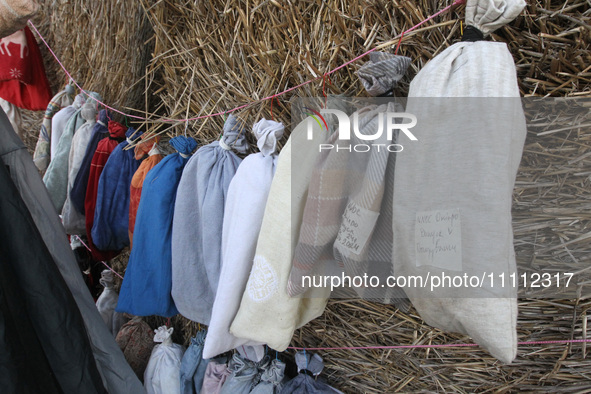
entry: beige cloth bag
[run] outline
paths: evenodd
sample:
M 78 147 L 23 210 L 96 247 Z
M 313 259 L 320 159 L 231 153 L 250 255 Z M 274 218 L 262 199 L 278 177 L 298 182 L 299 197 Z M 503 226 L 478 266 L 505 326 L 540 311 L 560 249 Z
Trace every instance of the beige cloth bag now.
M 304 120 L 293 131 L 290 138 L 281 151 L 267 201 L 252 268 L 239 309 L 230 328 L 230 333 L 236 337 L 267 344 L 276 351 L 283 351 L 288 347 L 295 330 L 322 314 L 330 293 L 330 289 L 312 289 L 300 298 L 291 298 L 286 290 L 294 254 L 294 249 L 297 243 L 309 184 L 318 154 L 318 146 L 328 138 L 328 132 L 313 123 L 312 134 L 314 139 L 306 140 L 308 121 Z M 297 171 L 292 171 L 292 158 L 297 165 Z
M 397 155 L 394 180 L 393 223 L 394 244 L 393 257 L 394 271 L 401 275 L 419 275 L 424 278 L 444 273 L 450 276 L 467 274 L 486 279 L 482 288 L 459 288 L 453 285 L 446 289 L 414 286 L 404 289 L 421 316 L 427 323 L 440 329 L 467 334 L 499 360 L 508 363 L 516 357 L 517 341 L 516 327 L 517 313 L 516 290 L 506 285 L 502 289 L 498 277 L 516 272 L 511 221 L 512 192 L 526 134 L 526 127 L 519 92 L 514 61 L 504 43 L 482 41 L 470 42 L 463 41 L 452 45 L 428 63 L 417 75 L 411 84 L 406 112 L 416 115 L 418 123 L 412 130 L 418 141 L 403 141 L 405 150 Z M 514 19 L 525 6 L 524 0 L 468 0 L 466 7 L 466 26 L 475 26 L 484 36 Z M 497 283 L 490 281 L 490 273 Z

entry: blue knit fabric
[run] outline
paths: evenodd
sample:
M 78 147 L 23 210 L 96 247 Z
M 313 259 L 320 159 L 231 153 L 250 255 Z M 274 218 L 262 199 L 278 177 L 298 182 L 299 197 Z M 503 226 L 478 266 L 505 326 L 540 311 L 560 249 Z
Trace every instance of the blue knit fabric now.
M 147 174 L 144 183 L 136 220 L 132 250 L 120 292 L 118 304 L 116 311 L 129 313 L 140 316 L 157 315 L 170 318 L 178 313 L 171 296 L 172 279 L 171 274 L 171 239 L 173 215 L 177 189 L 183 169 L 192 151 L 196 148 L 197 144 L 195 140 L 189 137 L 180 136 L 172 139 L 169 143 L 179 152 L 167 156 Z
M 130 127 L 126 133 L 127 140 L 122 142 L 113 150 L 106 163 L 99 180 L 95 214 L 91 234 L 94 245 L 101 250 L 120 250 L 129 245 L 129 235 L 128 231 L 129 219 L 130 187 L 132 178 L 141 163 L 135 159 L 133 149 L 125 149 L 129 144 L 139 138 L 143 134 Z

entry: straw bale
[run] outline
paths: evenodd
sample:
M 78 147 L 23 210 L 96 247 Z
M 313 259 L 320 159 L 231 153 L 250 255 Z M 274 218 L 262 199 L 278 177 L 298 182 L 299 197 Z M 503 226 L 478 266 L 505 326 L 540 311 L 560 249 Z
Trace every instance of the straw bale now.
M 318 80 L 275 100 L 272 115 L 290 127 L 289 100 L 294 97 L 320 96 L 331 95 L 365 96 L 355 74 L 366 58 L 338 71 L 323 81 L 323 74 L 379 44 L 384 51 L 394 52 L 400 33 L 446 5 L 450 1 L 322 0 L 287 1 L 265 0 L 140 0 L 141 9 L 122 2 L 79 0 L 74 2 L 60 1 L 44 7 L 46 17 L 38 22 L 69 70 L 90 90 L 98 90 L 111 105 L 132 107 L 156 117 L 183 118 L 219 112 L 264 98 L 313 78 Z M 591 392 L 591 365 L 585 344 L 520 345 L 516 362 L 505 367 L 477 347 L 389 350 L 337 350 L 320 352 L 327 362 L 325 376 L 337 387 L 346 392 L 532 392 Z M 529 129 L 514 195 L 513 218 L 517 259 L 521 270 L 535 270 L 543 263 L 563 272 L 585 270 L 591 257 L 591 134 L 588 129 L 554 130 L 551 118 L 539 122 L 540 128 Z M 523 96 L 591 97 L 591 4 L 585 0 L 548 1 L 532 1 L 517 20 L 493 34 L 492 40 L 506 42 L 516 62 L 520 89 Z M 413 309 L 403 312 L 392 307 L 361 300 L 331 300 L 323 316 L 294 333 L 293 346 L 326 347 L 467 343 L 472 341 L 468 337 L 442 332 L 426 325 Z M 570 299 L 533 299 L 520 295 L 518 331 L 520 341 L 542 341 L 587 337 L 587 315 L 590 305 L 588 283 L 579 283 L 581 296 Z M 410 80 L 425 63 L 459 39 L 464 10 L 461 5 L 404 37 L 398 52 L 413 59 L 411 68 L 396 92 L 405 96 Z M 220 116 L 188 124 L 187 132 L 204 144 L 218 138 L 224 119 Z M 271 118 L 271 102 L 251 106 L 237 113 L 249 126 L 263 116 Z M 200 326 L 178 316 L 172 319 L 176 340 L 186 343 Z M 185 132 L 185 124 L 146 123 L 143 128 L 171 136 Z M 46 56 L 50 81 L 64 83 L 63 75 Z M 124 275 L 128 253 L 112 262 L 114 268 Z M 167 322 L 164 318 L 148 318 L 153 327 Z M 141 14 L 145 14 L 149 23 L 144 26 Z M 562 116 L 573 115 L 566 108 Z

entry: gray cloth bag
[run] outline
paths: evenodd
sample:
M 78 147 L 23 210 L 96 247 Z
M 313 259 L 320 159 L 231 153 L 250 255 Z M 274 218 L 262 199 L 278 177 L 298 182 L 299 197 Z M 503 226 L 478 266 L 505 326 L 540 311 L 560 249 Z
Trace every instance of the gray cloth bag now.
M 77 109 L 69 119 L 57 145 L 55 156 L 52 156 L 48 169 L 43 178 L 43 180 L 49 192 L 57 211 L 61 213 L 62 209 L 67 197 L 69 162 L 70 151 L 74 134 L 86 121 L 81 115 L 82 100 L 83 95 L 78 95 L 73 105 Z M 88 102 L 94 102 L 93 98 L 101 100 L 100 94 L 91 92 L 90 97 L 85 100 Z M 78 102 L 78 107 L 75 106 Z
M 8 119 L 4 113 L 0 110 L 0 156 L 4 165 L 9 166 L 13 175 L 13 180 L 29 210 L 38 229 L 56 264 L 76 301 L 83 318 L 96 362 L 104 384 L 108 391 L 115 394 L 144 393 L 143 386 L 125 360 L 109 329 L 105 325 L 84 282 L 75 257 L 54 206 L 29 153 L 17 135 L 13 132 Z
M 185 167 L 178 187 L 175 205 L 172 233 L 172 296 L 179 313 L 191 320 L 204 324 L 209 324 L 221 268 L 222 227 L 223 223 L 225 201 L 230 182 L 234 176 L 242 160 L 233 151 L 243 154 L 247 152 L 248 146 L 245 138 L 246 130 L 241 122 L 231 114 L 226 121 L 221 139 L 202 147 L 190 158 Z
M 55 114 L 63 108 L 71 105 L 75 94 L 75 89 L 74 85 L 68 84 L 65 88 L 54 96 L 49 103 L 44 116 L 40 130 L 33 157 L 34 162 L 40 172 L 44 172 L 49 164 L 50 160 L 50 145 L 52 134 L 52 121 Z
M 62 221 L 67 233 L 72 234 L 82 235 L 86 234 L 85 215 L 79 212 L 71 201 L 70 194 L 79 171 L 89 142 L 92 135 L 92 130 L 96 122 L 97 110 L 96 103 L 88 102 L 81 107 L 80 116 L 86 121 L 75 133 L 72 140 L 69 156 L 68 166 L 67 193 L 65 202 L 62 211 Z
M 286 364 L 277 359 L 273 359 L 270 364 L 265 366 L 262 372 L 259 383 L 252 389 L 251 394 L 277 394 L 281 392 Z
M 180 388 L 181 394 L 189 394 L 200 393 L 203 383 L 205 372 L 210 359 L 203 359 L 203 348 L 207 330 L 200 330 L 191 340 L 191 342 L 184 354 L 181 362 L 180 373 Z
M 258 369 L 256 363 L 247 359 L 241 357 L 239 354 L 235 353 L 232 358 L 229 364 L 230 375 L 227 378 L 221 389 L 220 394 L 246 394 L 250 392 L 254 384 L 254 381 L 258 373 Z
M 426 278 L 467 275 L 478 280 L 485 275 L 509 275 L 516 272 L 511 221 L 512 192 L 526 134 L 526 128 L 513 59 L 505 43 L 480 41 L 462 41 L 451 46 L 434 58 L 419 72 L 411 83 L 406 111 L 417 116 L 417 126 L 411 129 L 418 141 L 403 140 L 404 151 L 397 155 L 394 182 L 393 217 L 393 263 L 396 274 Z M 440 329 L 466 334 L 500 360 L 507 363 L 515 358 L 517 346 L 517 307 L 516 290 L 482 281 L 483 287 L 459 287 L 455 284 L 435 287 L 410 286 L 404 289 L 420 315 L 427 323 Z M 474 26 L 485 36 L 514 19 L 525 6 L 524 0 L 468 0 L 466 6 L 466 35 Z
M 325 266 L 332 260 L 336 260 L 346 275 L 353 276 L 376 275 L 384 281 L 391 274 L 392 232 L 392 212 L 393 172 L 396 153 L 388 151 L 385 147 L 396 141 L 388 141 L 386 132 L 369 143 L 383 147 L 374 147 L 368 151 L 348 151 L 347 147 L 368 143 L 354 134 L 350 140 L 340 140 L 336 131 L 327 143 L 336 147 L 321 152 L 311 179 L 299 240 L 296 249 L 288 287 L 290 295 L 297 296 L 309 288 L 303 278 L 313 275 L 323 276 L 326 271 Z M 410 58 L 384 53 L 375 53 L 367 64 L 357 72 L 368 94 L 385 94 L 392 91 L 410 64 Z M 349 117 L 351 124 L 358 123 L 360 134 L 373 136 L 381 125 L 383 131 L 385 112 L 404 112 L 402 105 L 392 100 L 381 105 L 368 105 L 358 110 Z M 396 288 L 370 288 L 354 287 L 355 291 L 362 297 L 406 306 L 404 291 Z M 355 227 L 351 225 L 354 215 Z

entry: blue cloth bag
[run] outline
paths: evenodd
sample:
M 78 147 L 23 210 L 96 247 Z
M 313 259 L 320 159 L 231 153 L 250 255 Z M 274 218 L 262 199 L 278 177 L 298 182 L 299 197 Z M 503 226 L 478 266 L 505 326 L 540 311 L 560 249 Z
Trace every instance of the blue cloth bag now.
M 178 313 L 171 295 L 172 280 L 171 275 L 171 242 L 172 224 L 177 188 L 183 171 L 192 151 L 197 147 L 197 142 L 191 137 L 178 136 L 169 141 L 178 152 L 167 156 L 149 172 L 145 179 L 137 215 L 133 241 L 134 246 L 131 253 L 121 289 L 116 312 L 125 312 L 139 316 L 157 315 L 165 317 L 172 317 Z
M 206 330 L 201 330 L 191 339 L 191 343 L 184 354 L 181 364 L 180 373 L 180 382 L 181 394 L 196 394 L 200 393 L 203 383 L 203 381 L 209 359 L 203 359 L 202 355 L 204 343 L 207 332 Z
M 126 133 L 127 140 L 122 142 L 113 150 L 106 163 L 99 180 L 95 214 L 91 234 L 93 243 L 99 250 L 120 250 L 129 245 L 129 219 L 130 187 L 132 178 L 141 163 L 135 159 L 134 149 L 124 149 L 143 134 L 130 127 Z
M 85 210 L 85 199 L 90 170 L 92 159 L 97 148 L 99 141 L 106 137 L 108 137 L 109 133 L 108 129 L 109 113 L 104 109 L 99 112 L 98 119 L 92 130 L 90 139 L 87 146 L 86 151 L 79 170 L 77 174 L 72 188 L 70 191 L 70 200 L 79 213 L 84 214 Z

